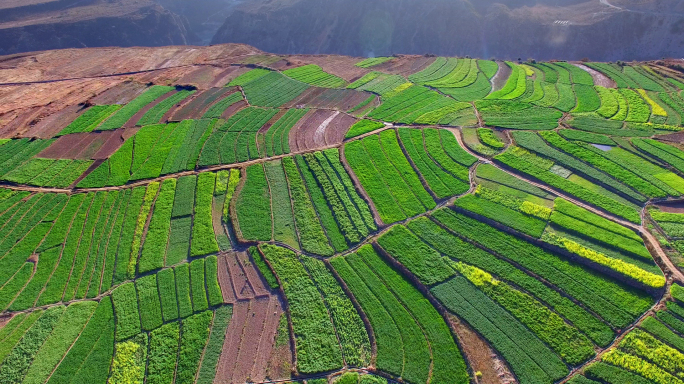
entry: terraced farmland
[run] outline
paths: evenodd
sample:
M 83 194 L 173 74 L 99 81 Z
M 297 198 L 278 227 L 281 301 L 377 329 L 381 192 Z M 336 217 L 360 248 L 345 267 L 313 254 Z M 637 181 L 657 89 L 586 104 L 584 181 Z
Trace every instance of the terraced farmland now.
M 258 383 L 277 382 L 373 384 L 386 383 L 600 383 L 681 383 L 684 376 L 684 205 L 683 76 L 656 63 L 511 62 L 462 58 L 397 56 L 370 59 L 252 54 L 218 45 L 188 67 L 163 64 L 132 75 L 107 77 L 108 84 L 81 91 L 65 113 L 53 107 L 64 104 L 57 95 L 41 108 L 28 96 L 36 84 L 0 86 L 0 98 L 8 107 L 0 121 L 0 383 Z M 198 67 L 221 67 L 215 78 L 184 85 Z M 60 123 L 42 137 L 26 134 L 43 119 Z

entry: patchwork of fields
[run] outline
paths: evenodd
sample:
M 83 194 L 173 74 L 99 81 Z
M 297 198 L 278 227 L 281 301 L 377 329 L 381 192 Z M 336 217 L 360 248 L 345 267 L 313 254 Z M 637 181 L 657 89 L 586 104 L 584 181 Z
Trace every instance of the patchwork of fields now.
M 314 384 L 447 383 L 572 383 L 577 384 L 684 383 L 684 140 L 684 74 L 657 63 L 508 62 L 462 58 L 404 56 L 363 59 L 226 53 L 215 57 L 215 78 L 193 75 L 198 68 L 149 68 L 142 74 L 114 79 L 96 92 L 80 91 L 85 99 L 32 121 L 27 117 L 44 110 L 27 96 L 34 84 L 0 86 L 0 98 L 10 106 L 0 120 L 0 383 L 132 383 L 149 384 L 298 382 Z

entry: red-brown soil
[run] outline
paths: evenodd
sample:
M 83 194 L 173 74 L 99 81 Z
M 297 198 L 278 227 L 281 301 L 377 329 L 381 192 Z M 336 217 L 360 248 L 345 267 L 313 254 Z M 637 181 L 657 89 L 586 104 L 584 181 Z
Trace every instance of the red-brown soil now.
M 496 61 L 499 67 L 497 72 L 491 80 L 492 84 L 492 90 L 495 91 L 503 88 L 507 81 L 512 71 L 512 69 L 505 63 L 501 61 Z
M 283 313 L 283 307 L 278 296 L 270 296 L 269 305 L 266 314 L 266 319 L 263 332 L 258 344 L 258 349 L 254 366 L 250 375 L 251 379 L 255 382 L 263 382 L 266 378 L 268 367 L 268 362 L 273 353 L 276 334 L 280 318 Z M 271 377 L 271 379 L 276 379 L 280 377 Z
M 419 72 L 429 66 L 435 59 L 434 57 L 430 57 L 409 55 L 401 55 L 391 60 L 376 66 L 369 68 L 369 70 L 378 71 L 406 76 Z
M 80 105 L 72 105 L 43 119 L 34 125 L 29 125 L 27 131 L 23 134 L 28 137 L 36 137 L 45 139 L 53 137 L 77 118 L 84 110 Z
M 261 281 L 261 277 L 255 276 L 259 282 L 262 288 L 257 291 L 263 290 L 264 294 L 259 297 L 253 297 L 234 301 L 233 316 L 226 331 L 226 335 L 214 383 L 244 383 L 248 381 L 257 382 L 263 381 L 268 374 L 269 364 L 273 356 L 275 339 L 280 317 L 283 312 L 283 305 L 277 293 L 267 290 Z M 231 292 L 226 293 L 231 283 L 227 273 L 230 268 L 232 273 L 235 268 L 229 266 L 231 258 L 219 257 L 219 279 L 224 296 L 224 301 L 234 300 L 234 296 L 230 297 Z M 246 253 L 240 253 L 240 257 L 248 262 Z M 224 256 L 236 255 L 232 253 Z M 252 266 L 252 272 L 256 273 Z
M 10 138 L 26 131 L 29 125 L 38 118 L 41 112 L 42 108 L 37 106 L 34 106 L 21 111 L 17 111 L 11 120 L 5 126 L 0 129 L 0 138 Z
M 92 157 L 94 159 L 104 159 L 108 158 L 113 154 L 123 145 L 124 141 L 124 134 L 132 130 L 118 129 L 118 130 L 113 131 L 117 133 L 111 135 L 107 141 L 102 145 L 99 151 L 95 153 Z
M 247 102 L 243 100 L 233 104 L 226 109 L 221 116 L 222 119 L 227 119 L 242 109 L 248 106 Z
M 345 135 L 350 126 L 356 121 L 356 119 L 343 113 L 330 110 L 315 110 L 305 115 L 291 130 L 289 136 L 289 143 L 291 151 L 295 152 L 320 148 L 324 148 L 329 146 L 342 143 Z
M 196 93 L 182 100 L 178 103 L 174 104 L 162 117 L 160 121 L 162 123 L 166 123 L 170 122 L 171 117 L 180 109 L 187 105 L 189 103 L 193 101 L 198 95 L 198 93 Z
M 22 55 L 2 62 L 1 68 L 14 68 L 10 71 L 3 70 L 0 74 L 0 83 L 9 83 L 54 80 L 101 76 L 142 71 L 148 71 L 183 66 L 188 66 L 203 64 L 221 65 L 225 66 L 238 62 L 245 56 L 261 52 L 257 49 L 243 44 L 226 44 L 200 48 L 185 46 L 110 48 L 102 48 L 68 49 L 38 52 L 31 55 Z
M 226 335 L 215 378 L 214 383 L 223 384 L 231 384 L 232 376 L 239 352 L 243 332 L 249 311 L 250 301 L 239 301 L 233 307 L 233 312 L 231 320 L 226 331 Z
M 462 322 L 453 315 L 449 315 L 449 322 L 452 329 L 458 337 L 461 349 L 474 372 L 480 372 L 481 376 L 475 380 L 477 384 L 507 384 L 516 383 L 513 377 L 497 356 L 483 339 L 466 324 Z
M 661 135 L 657 137 L 659 140 L 671 142 L 671 143 L 667 143 L 671 145 L 673 143 L 680 144 L 684 144 L 684 132 L 679 132 L 677 133 L 662 135 Z
M 122 133 L 121 129 L 120 130 L 110 131 L 83 133 L 77 133 L 63 136 L 59 138 L 47 148 L 37 155 L 39 157 L 61 159 L 104 159 L 106 155 L 114 152 L 123 144 Z
M 314 87 L 310 88 L 297 98 L 285 105 L 290 108 L 296 107 L 306 108 L 336 109 L 342 111 L 348 111 L 365 100 L 371 95 L 370 93 L 347 89 L 329 89 Z
M 211 88 L 217 76 L 223 72 L 222 68 L 210 66 L 196 66 L 191 72 L 179 79 L 178 83 L 182 85 L 193 85 L 199 89 L 203 90 Z
M 235 78 L 241 74 L 247 72 L 250 68 L 235 66 L 230 66 L 222 71 L 221 73 L 217 74 L 211 86 L 214 87 L 222 87 L 226 85 Z
M 245 326 L 243 332 L 236 364 L 233 373 L 231 381 L 235 383 L 242 383 L 247 382 L 250 377 L 255 361 L 260 339 L 263 335 L 264 325 L 269 314 L 267 313 L 270 301 L 268 297 L 252 299 L 250 303 L 250 308 Z
M 574 65 L 586 71 L 591 75 L 595 85 L 601 86 L 607 88 L 616 88 L 617 86 L 615 82 L 604 74 L 586 66 L 580 63 L 571 63 Z
M 313 134 L 318 127 L 335 112 L 327 110 L 312 110 L 305 115 L 290 131 L 289 136 L 289 145 L 292 152 L 304 151 L 307 147 L 306 142 L 307 137 L 313 138 Z
M 238 252 L 237 257 L 245 273 L 254 292 L 257 297 L 265 296 L 269 295 L 269 292 L 264 281 L 256 270 L 253 263 L 251 261 L 247 252 Z
M 680 202 L 663 202 L 658 204 L 657 206 L 660 210 L 664 212 L 675 213 L 684 213 L 684 202 L 678 201 Z
M 122 105 L 126 104 L 134 99 L 146 90 L 147 87 L 143 84 L 131 81 L 126 81 L 110 88 L 90 100 L 90 103 L 97 105 L 106 105 L 117 104 Z
M 248 279 L 237 258 L 236 252 L 230 252 L 225 256 L 233 288 L 237 299 L 242 300 L 250 299 L 254 297 L 254 292 L 249 283 Z
M 180 121 L 188 119 L 198 119 L 204 114 L 209 107 L 222 98 L 235 91 L 235 88 L 230 88 L 221 87 L 217 88 L 211 88 L 198 94 L 193 100 L 189 102 L 181 108 L 180 107 L 168 121 Z
M 224 303 L 232 303 L 236 302 L 236 299 L 232 282 L 228 268 L 227 261 L 225 255 L 220 255 L 218 258 L 218 278 L 222 293 Z
M 41 121 L 56 113 L 63 111 L 67 107 L 73 107 L 86 102 L 93 96 L 122 81 L 121 79 L 109 78 L 105 79 L 83 80 L 74 80 L 55 83 L 35 84 L 16 86 L 0 86 L 0 137 L 30 137 L 33 126 L 45 127 L 41 125 Z M 48 132 L 52 132 L 53 127 L 47 127 Z M 57 117 L 55 121 L 62 121 L 61 117 Z M 69 121 L 63 125 L 68 125 Z
M 349 129 L 356 121 L 356 119 L 344 113 L 340 113 L 332 120 L 325 131 L 325 144 L 329 146 L 330 145 L 334 145 L 341 144 L 344 139 L 346 134 Z
M 281 109 L 267 122 L 258 130 L 258 133 L 266 133 L 281 117 L 287 113 L 287 109 Z

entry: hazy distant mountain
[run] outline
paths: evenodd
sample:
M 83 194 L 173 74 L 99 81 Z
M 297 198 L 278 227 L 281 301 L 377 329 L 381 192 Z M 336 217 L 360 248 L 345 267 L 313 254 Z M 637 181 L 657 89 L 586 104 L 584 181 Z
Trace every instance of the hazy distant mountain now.
M 478 57 L 555 59 L 634 60 L 684 56 L 684 0 L 420 0 L 253 0 L 236 7 L 213 39 L 212 43 L 231 42 L 246 43 L 270 52 L 287 53 L 333 53 L 362 56 L 404 53 L 451 55 L 467 55 Z
M 150 0 L 0 0 L 0 54 L 39 50 L 80 47 L 125 46 L 153 46 L 187 44 L 193 39 L 192 33 L 188 31 L 187 22 L 179 15 L 172 13 Z
M 643 60 L 664 57 L 684 57 L 684 0 L 0 0 L 0 54 L 70 47 L 192 45 L 233 42 L 245 43 L 269 52 L 284 53 L 334 53 L 358 56 L 389 55 L 395 53 L 436 54 L 511 59 L 541 59 Z

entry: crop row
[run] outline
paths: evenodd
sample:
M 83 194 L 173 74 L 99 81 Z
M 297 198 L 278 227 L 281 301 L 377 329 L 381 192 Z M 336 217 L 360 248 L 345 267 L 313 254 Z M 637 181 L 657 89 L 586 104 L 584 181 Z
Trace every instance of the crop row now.
M 59 132 L 56 136 L 60 136 L 73 133 L 86 132 L 91 132 L 101 123 L 115 112 L 122 107 L 119 105 L 98 105 L 87 109 L 84 113 L 79 116 L 65 128 Z
M 339 155 L 330 150 L 296 157 L 296 165 L 292 158 L 286 158 L 248 167 L 246 181 L 236 200 L 236 209 L 238 225 L 242 239 L 267 241 L 272 238 L 296 248 L 301 244 L 302 249 L 319 254 L 327 254 L 332 251 L 326 238 L 326 232 L 336 250 L 340 251 L 360 241 L 376 228 L 370 209 L 356 191 L 350 178 L 340 163 Z M 263 212 L 256 216 L 253 212 Z
M 232 116 L 221 126 L 216 128 L 206 141 L 202 150 L 198 165 L 202 167 L 221 164 L 231 164 L 237 162 L 241 162 L 262 157 L 264 151 L 259 151 L 257 144 L 257 131 L 277 113 L 277 110 L 269 109 L 248 108 L 243 110 Z
M 263 76 L 242 85 L 246 97 L 251 105 L 266 107 L 278 107 L 294 99 L 301 94 L 308 88 L 307 84 L 289 78 L 278 72 L 271 72 Z
M 398 90 L 402 90 L 411 86 L 411 83 L 407 83 L 404 77 L 399 75 L 389 75 L 378 72 L 371 72 L 355 82 L 349 85 L 348 88 L 371 92 L 375 93 L 381 96 L 385 96 L 389 97 L 393 94 L 398 93 Z
M 522 382 L 551 383 L 567 375 L 568 370 L 563 361 L 545 345 L 529 330 L 509 313 L 470 283 L 463 277 L 459 276 L 430 290 L 435 296 L 446 308 L 465 320 L 497 349 L 510 365 Z
M 424 87 L 418 86 L 411 86 L 391 97 L 387 96 L 383 97 L 384 102 L 370 113 L 369 117 L 380 120 L 396 122 L 408 124 L 412 123 L 431 124 L 441 123 L 444 118 L 455 112 L 470 108 L 468 104 L 456 102 Z
M 49 146 L 54 142 L 54 139 L 48 140 L 43 140 L 37 139 L 35 140 L 23 139 L 9 141 L 2 146 L 2 152 L 0 155 L 0 175 L 5 175 L 9 172 L 19 167 Z
M 503 224 L 528 235 L 539 238 L 546 227 L 546 221 L 524 213 L 493 201 L 473 195 L 466 195 L 455 202 L 455 206 Z
M 348 365 L 362 367 L 367 365 L 371 359 L 371 349 L 370 340 L 362 320 L 350 300 L 322 261 L 312 258 L 302 256 L 301 261 L 313 280 L 320 290 L 328 308 L 344 355 L 345 361 Z
M 447 382 L 466 382 L 467 378 L 461 356 L 443 320 L 426 299 L 413 287 L 379 258 L 370 246 L 367 245 L 359 249 L 357 253 L 332 260 L 333 265 L 359 302 L 362 308 L 369 318 L 378 344 L 378 365 L 384 370 L 413 382 L 426 382 L 431 359 L 433 366 L 433 376 Z M 431 358 L 428 348 L 432 348 L 433 354 Z
M 137 113 L 146 106 L 175 89 L 173 87 L 156 85 L 151 87 L 143 93 L 120 109 L 109 118 L 102 123 L 97 129 L 100 130 L 114 130 L 122 127 Z
M 526 79 L 527 75 L 525 70 L 522 67 L 511 62 L 505 62 L 512 70 L 504 87 L 486 96 L 485 99 L 502 99 L 509 100 L 517 98 L 524 94 L 527 84 Z
M 180 103 L 185 99 L 193 95 L 197 91 L 191 90 L 180 90 L 180 91 L 166 98 L 147 111 L 136 123 L 137 126 L 142 126 L 160 123 L 163 117 L 171 108 Z
M 338 88 L 346 85 L 346 81 L 339 77 L 326 72 L 319 66 L 314 64 L 311 64 L 289 69 L 283 71 L 283 74 L 294 79 L 311 85 L 329 88 Z
M 597 344 L 605 347 L 612 339 L 614 334 L 602 321 L 554 289 L 532 276 L 527 274 L 514 265 L 485 251 L 470 243 L 461 239 L 441 226 L 426 218 L 422 218 L 409 222 L 408 228 L 420 238 L 414 239 L 415 244 L 424 243 L 452 259 L 471 265 L 523 289 L 568 320 Z
M 387 130 L 376 136 L 370 136 L 360 141 L 351 142 L 345 146 L 345 155 L 364 188 L 374 202 L 382 220 L 387 223 L 398 221 L 404 218 L 414 216 L 436 205 L 419 179 L 422 175 L 426 184 L 439 199 L 465 192 L 468 188 L 468 167 L 474 162 L 474 158 L 463 150 L 450 132 L 432 129 L 419 130 L 413 129 L 399 129 L 396 133 L 392 130 Z M 401 137 L 401 147 L 397 136 Z M 413 169 L 412 164 L 416 167 L 418 173 Z
M 510 151 L 504 153 L 495 157 L 496 160 L 510 167 L 529 175 L 538 180 L 568 193 L 580 199 L 614 214 L 636 223 L 640 221 L 639 215 L 635 208 L 628 206 L 609 197 L 586 188 L 582 186 L 541 168 L 524 159 L 517 156 Z
M 373 58 L 369 58 L 361 61 L 355 64 L 357 66 L 363 68 L 368 68 L 382 64 L 393 59 L 393 57 L 377 57 Z
M 593 167 L 602 171 L 646 196 L 653 197 L 666 197 L 666 193 L 645 180 L 641 178 L 631 171 L 591 150 L 586 146 L 579 144 L 566 141 L 555 132 L 543 132 L 539 134 L 549 143 L 553 146 L 589 164 Z
M 288 249 L 266 244 L 260 247 L 265 257 L 272 267 L 281 282 L 288 304 L 291 321 L 295 339 L 295 349 L 297 353 L 297 366 L 299 371 L 305 373 L 324 372 L 342 367 L 342 356 L 333 325 L 322 297 L 313 281 L 294 253 Z
M 16 168 L 4 175 L 1 179 L 7 181 L 19 184 L 24 184 L 49 187 L 67 188 L 80 176 L 89 168 L 93 161 L 89 160 L 48 159 L 38 158 L 32 158 Z
M 117 330 L 116 339 L 120 341 L 130 338 L 143 331 L 151 331 L 160 327 L 163 323 L 187 317 L 195 313 L 205 311 L 210 306 L 215 306 L 221 304 L 222 298 L 218 284 L 216 256 L 211 256 L 205 259 L 198 259 L 188 264 L 184 263 L 172 268 L 163 270 L 156 274 L 147 275 L 138 279 L 133 283 L 125 283 L 117 287 L 112 293 L 112 298 L 116 315 Z
M 554 350 L 558 356 L 571 365 L 578 365 L 595 355 L 591 341 L 574 327 L 568 324 L 557 314 L 549 309 L 530 295 L 494 278 L 489 274 L 475 267 L 462 263 L 454 263 L 453 265 L 461 274 L 490 298 L 507 310 Z
M 620 327 L 630 323 L 653 300 L 644 293 L 629 290 L 620 284 L 607 277 L 597 275 L 578 265 L 565 260 L 538 247 L 462 215 L 443 209 L 431 215 L 448 228 L 463 237 L 475 242 L 492 251 L 511 259 L 532 272 L 547 280 L 592 309 L 610 324 Z
M 345 146 L 345 156 L 358 179 L 374 204 L 382 221 L 386 223 L 392 223 L 425 211 L 425 203 L 432 205 L 432 199 L 428 199 L 429 195 L 420 182 L 417 175 L 403 155 L 399 158 L 391 156 L 393 148 L 399 150 L 398 143 L 392 147 L 396 140 L 396 135 L 391 132 L 393 136 L 370 136 L 360 141 L 353 141 Z M 390 147 L 387 154 L 383 151 L 380 140 L 385 137 Z
M 297 122 L 301 120 L 308 111 L 308 109 L 290 109 L 267 130 L 264 141 L 265 145 L 265 156 L 271 157 L 272 156 L 286 154 L 290 152 L 289 141 L 289 133 L 291 129 Z M 264 149 L 261 148 L 262 156 L 264 156 Z
M 187 120 L 179 124 L 153 125 L 144 127 L 133 137 L 129 139 L 107 160 L 82 180 L 77 186 L 83 188 L 91 188 L 122 185 L 130 181 L 158 177 L 163 174 L 169 174 L 194 169 L 200 155 L 201 147 L 213 128 L 214 120 L 203 120 L 197 121 Z
M 605 151 L 599 149 L 594 146 L 585 146 L 585 147 L 609 160 L 619 164 L 630 164 L 630 170 L 640 177 L 649 182 L 669 195 L 674 197 L 678 197 L 684 193 L 684 181 L 681 177 L 665 168 L 650 161 L 646 158 L 638 155 L 623 147 L 618 147 Z M 624 146 L 629 148 L 629 145 Z

